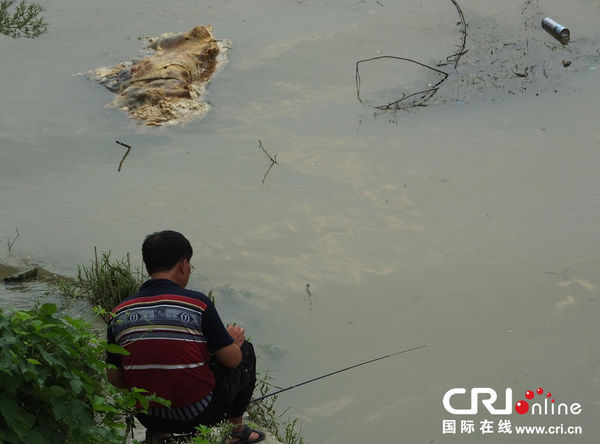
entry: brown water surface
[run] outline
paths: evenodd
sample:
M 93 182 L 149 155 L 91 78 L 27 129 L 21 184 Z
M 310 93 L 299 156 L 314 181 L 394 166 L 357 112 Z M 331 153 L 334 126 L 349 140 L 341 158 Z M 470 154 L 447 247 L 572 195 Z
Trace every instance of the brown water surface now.
M 450 1 L 182 1 L 74 2 L 45 1 L 49 32 L 37 40 L 0 39 L 0 240 L 12 241 L 17 227 L 21 236 L 10 249 L 0 248 L 0 262 L 19 266 L 35 262 L 54 272 L 71 275 L 92 257 L 94 245 L 119 257 L 129 251 L 139 264 L 141 243 L 146 233 L 167 228 L 181 230 L 193 242 L 196 273 L 190 285 L 204 291 L 215 289 L 223 319 L 244 325 L 258 349 L 261 369 L 269 369 L 276 385 L 287 386 L 358 362 L 423 344 L 429 347 L 349 371 L 281 395 L 278 404 L 303 422 L 303 434 L 310 443 L 596 442 L 600 409 L 599 289 L 600 245 L 600 129 L 600 65 L 597 61 L 600 1 L 538 1 L 539 14 L 550 16 L 572 29 L 570 47 L 528 52 L 536 65 L 546 61 L 553 75 L 512 94 L 486 82 L 460 82 L 474 73 L 488 45 L 534 35 L 537 41 L 557 44 L 542 28 L 524 31 L 523 1 L 459 2 L 478 42 L 467 40 L 468 55 L 452 76 L 437 100 L 428 107 L 375 116 L 371 107 L 356 100 L 355 61 L 386 54 L 435 64 L 454 52 L 461 38 L 457 12 Z M 215 37 L 232 39 L 229 61 L 207 87 L 212 107 L 205 119 L 179 127 L 148 128 L 127 119 L 121 111 L 102 107 L 112 94 L 78 73 L 130 59 L 141 50 L 140 36 L 187 30 L 198 24 L 212 24 Z M 510 386 L 515 402 L 538 386 L 552 392 L 557 402 L 582 403 L 580 416 L 490 416 L 481 405 L 476 417 L 454 416 L 444 410 L 441 397 L 453 387 L 491 387 L 501 394 Z M 584 436 L 481 434 L 442 434 L 443 419 L 507 420 L 517 424 L 583 426 Z M 428 81 L 413 66 L 383 64 L 364 83 L 375 97 L 387 98 Z M 20 305 L 32 295 L 0 287 L 1 305 Z M 259 141 L 279 162 L 261 183 L 271 162 L 259 148 Z M 125 151 L 115 139 L 133 146 L 120 172 L 116 171 Z M 561 61 L 575 54 L 577 62 L 565 68 Z M 519 72 L 529 63 L 519 52 Z M 486 75 L 494 64 L 485 59 Z

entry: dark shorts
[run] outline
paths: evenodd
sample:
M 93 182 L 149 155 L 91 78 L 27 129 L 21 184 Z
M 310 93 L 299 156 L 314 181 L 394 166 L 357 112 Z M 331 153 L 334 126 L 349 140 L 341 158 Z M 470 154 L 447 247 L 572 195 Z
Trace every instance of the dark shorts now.
M 206 425 L 210 426 L 218 423 L 229 417 L 242 416 L 250 402 L 256 382 L 256 358 L 252 344 L 246 341 L 241 347 L 242 355 L 242 362 L 237 368 L 228 368 L 213 360 L 210 365 L 216 379 L 216 383 L 210 404 L 200 415 L 188 421 L 179 421 L 164 419 L 141 413 L 136 415 L 139 421 L 148 429 L 156 433 L 178 432 L 183 433 L 192 432 L 197 425 Z

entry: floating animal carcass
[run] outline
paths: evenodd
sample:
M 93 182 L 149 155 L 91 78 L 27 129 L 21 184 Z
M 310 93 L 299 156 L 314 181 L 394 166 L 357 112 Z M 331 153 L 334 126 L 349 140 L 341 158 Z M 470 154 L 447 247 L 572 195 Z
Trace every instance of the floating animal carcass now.
M 109 105 L 125 110 L 131 118 L 149 125 L 173 124 L 204 116 L 211 105 L 203 100 L 206 85 L 216 70 L 226 62 L 226 52 L 231 46 L 230 40 L 215 40 L 211 32 L 211 26 L 198 26 L 184 33 L 167 33 L 155 38 L 148 38 L 149 45 L 146 49 L 151 53 L 146 57 L 121 63 L 114 66 L 97 68 L 91 72 L 91 77 L 117 95 Z

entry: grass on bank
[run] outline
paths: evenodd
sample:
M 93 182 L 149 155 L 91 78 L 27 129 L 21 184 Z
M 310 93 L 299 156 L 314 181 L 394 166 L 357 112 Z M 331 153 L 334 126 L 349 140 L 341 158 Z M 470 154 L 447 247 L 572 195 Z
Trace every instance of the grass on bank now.
M 132 270 L 129 254 L 120 259 L 111 259 L 111 252 L 102 251 L 99 259 L 96 247 L 94 247 L 94 260 L 88 265 L 78 265 L 77 277 L 72 281 L 63 281 L 60 285 L 60 289 L 63 295 L 70 297 L 78 297 L 87 299 L 92 305 L 101 307 L 104 311 L 101 315 L 107 323 L 110 319 L 110 312 L 121 302 L 128 297 L 136 293 L 146 278 L 145 274 L 138 269 Z
M 278 415 L 275 405 L 279 396 L 275 395 L 250 404 L 247 413 L 249 420 L 272 433 L 277 439 L 285 444 L 307 444 L 301 434 L 301 426 L 297 418 L 281 420 L 287 411 L 287 409 Z M 267 372 L 257 374 L 257 383 L 255 389 L 255 397 L 261 397 L 267 395 L 273 387 L 269 382 L 271 379 Z

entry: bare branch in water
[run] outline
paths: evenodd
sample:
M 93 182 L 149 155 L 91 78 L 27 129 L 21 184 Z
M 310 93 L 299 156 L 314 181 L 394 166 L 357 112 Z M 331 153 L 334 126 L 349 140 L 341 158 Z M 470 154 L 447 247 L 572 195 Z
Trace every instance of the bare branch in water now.
M 460 23 L 462 28 L 461 31 L 463 35 L 462 43 L 460 49 L 454 54 L 448 57 L 447 60 L 449 62 L 454 60 L 454 67 L 456 70 L 459 58 L 468 51 L 465 50 L 466 44 L 467 28 L 467 24 L 462 11 L 459 5 L 456 0 L 450 0 L 456 8 L 460 18 Z
M 308 300 L 309 307 L 309 311 L 312 311 L 312 298 L 313 294 L 310 289 L 310 285 L 308 282 L 306 285 L 306 293 Z
M 360 79 L 359 64 L 380 59 L 394 59 L 413 63 L 433 71 L 444 76 L 436 83 L 430 86 L 426 89 L 409 94 L 384 105 L 377 105 L 373 107 L 382 111 L 394 110 L 394 112 L 398 110 L 405 110 L 419 106 L 426 106 L 427 102 L 438 90 L 440 86 L 448 77 L 447 73 L 436 68 L 409 58 L 385 55 L 356 61 L 356 71 L 355 75 L 356 79 L 357 98 L 361 103 L 360 90 Z M 467 24 L 461 8 L 456 0 L 450 0 L 455 6 L 461 22 L 456 23 L 461 25 L 462 41 L 458 51 L 447 57 L 445 63 L 440 62 L 437 66 L 443 66 L 453 61 L 456 70 L 460 57 L 467 52 L 466 48 Z
M 8 241 L 8 251 L 10 252 L 12 248 L 12 247 L 20 236 L 18 229 L 17 227 L 16 230 L 16 235 L 12 242 Z
M 275 164 L 278 164 L 277 160 L 277 153 L 273 156 L 270 155 L 265 149 L 262 144 L 262 142 L 259 138 L 259 146 L 261 149 L 269 159 L 271 163 L 262 180 L 262 184 L 264 185 L 267 176 L 270 171 Z
M 114 141 L 118 144 L 127 148 L 127 150 L 123 156 L 119 164 L 118 168 L 118 172 L 120 172 L 123 164 L 130 151 L 132 147 L 130 145 L 123 143 L 119 141 Z
M 384 55 L 357 61 L 355 75 L 356 81 L 357 97 L 360 103 L 361 102 L 360 93 L 360 77 L 359 64 L 380 59 L 393 59 L 413 63 L 436 72 L 442 75 L 442 79 L 427 89 L 410 94 L 388 104 L 375 106 L 376 109 L 383 110 L 391 110 L 404 109 L 417 106 L 424 106 L 426 101 L 436 92 L 442 82 L 448 77 L 447 73 L 431 66 L 417 61 L 416 60 L 402 57 Z M 409 98 L 416 96 L 421 94 L 424 95 L 420 99 L 406 107 L 402 107 L 404 101 Z

